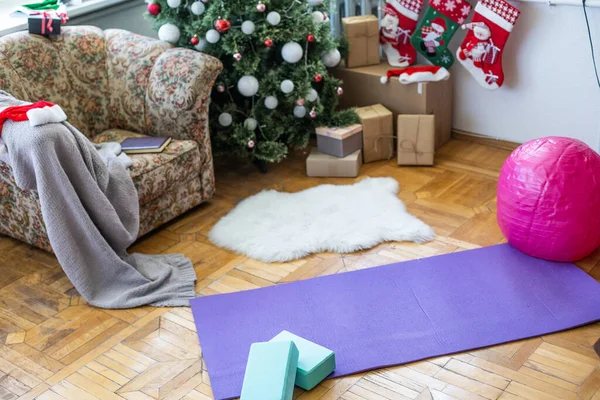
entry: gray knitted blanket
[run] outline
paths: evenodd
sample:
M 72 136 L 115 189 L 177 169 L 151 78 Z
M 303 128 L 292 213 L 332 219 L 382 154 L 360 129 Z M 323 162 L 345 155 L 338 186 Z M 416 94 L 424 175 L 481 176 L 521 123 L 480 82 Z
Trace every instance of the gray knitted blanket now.
M 149 304 L 157 306 L 187 306 L 194 295 L 195 272 L 190 260 L 181 255 L 153 255 L 129 254 L 125 251 L 136 239 L 139 228 L 139 206 L 137 193 L 128 171 L 116 158 L 102 159 L 90 141 L 69 123 L 51 124 L 33 127 L 27 122 L 6 121 L 1 132 L 2 139 L 8 150 L 7 160 L 19 189 L 37 191 L 45 224 L 50 242 L 60 264 L 74 286 L 85 300 L 92 305 L 104 308 L 129 308 Z M 0 107 L 28 104 L 16 100 L 5 92 L 0 91 Z

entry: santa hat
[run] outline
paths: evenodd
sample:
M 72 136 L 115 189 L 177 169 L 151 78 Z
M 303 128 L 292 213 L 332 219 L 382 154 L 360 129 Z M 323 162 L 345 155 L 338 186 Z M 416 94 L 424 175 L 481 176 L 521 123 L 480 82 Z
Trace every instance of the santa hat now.
M 441 34 L 446 30 L 446 24 L 444 19 L 440 17 L 437 17 L 432 20 L 431 24 L 431 28 L 433 29 L 437 32 Z
M 434 82 L 449 79 L 450 75 L 446 68 L 438 66 L 416 66 L 393 70 L 388 70 L 386 76 L 381 77 L 380 81 L 383 84 L 387 83 L 390 77 L 398 76 L 400 83 L 405 84 L 424 82 Z
M 0 135 L 5 121 L 10 120 L 15 122 L 28 121 L 32 127 L 38 126 L 50 123 L 58 123 L 66 121 L 67 117 L 61 107 L 52 103 L 44 101 L 39 101 L 35 103 L 19 106 L 11 106 L 0 110 Z
M 470 23 L 464 24 L 460 27 L 464 30 L 465 29 L 471 29 L 471 30 L 475 27 L 480 27 L 488 31 L 490 31 L 490 28 L 483 22 L 472 22 Z

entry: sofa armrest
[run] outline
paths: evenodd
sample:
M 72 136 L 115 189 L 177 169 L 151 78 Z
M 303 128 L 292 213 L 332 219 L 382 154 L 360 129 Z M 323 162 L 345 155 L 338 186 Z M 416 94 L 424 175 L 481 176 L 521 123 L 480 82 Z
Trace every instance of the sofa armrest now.
M 178 48 L 174 48 L 163 52 L 157 59 L 151 73 L 146 94 L 146 127 L 149 134 L 157 136 L 170 136 L 177 139 L 191 139 L 210 149 L 210 140 L 208 126 L 208 110 L 212 88 L 223 66 L 218 59 L 196 51 Z

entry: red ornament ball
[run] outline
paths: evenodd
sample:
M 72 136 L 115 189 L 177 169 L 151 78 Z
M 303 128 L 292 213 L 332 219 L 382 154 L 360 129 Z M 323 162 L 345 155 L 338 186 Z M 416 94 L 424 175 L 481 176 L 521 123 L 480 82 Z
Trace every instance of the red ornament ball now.
M 314 119 L 315 118 L 317 117 L 317 114 L 315 110 L 313 110 L 315 109 L 311 110 L 309 114 L 310 118 Z
M 156 16 L 161 12 L 161 8 L 160 4 L 156 3 L 150 3 L 147 8 L 149 13 L 154 16 Z
M 259 1 L 256 7 L 257 11 L 260 12 L 264 12 L 266 9 L 266 7 L 264 3 L 260 2 Z
M 221 84 L 220 83 L 217 87 L 217 91 L 221 93 L 225 92 L 225 86 Z
M 338 87 L 337 89 L 337 93 L 338 95 L 342 95 L 344 92 L 342 87 Z
M 190 44 L 194 46 L 196 46 L 199 42 L 199 40 L 197 36 L 195 36 L 190 39 Z
M 218 19 L 215 23 L 215 29 L 219 32 L 223 33 L 228 31 L 229 30 L 231 26 L 231 22 L 227 20 L 222 19 Z
M 296 100 L 296 105 L 300 107 L 302 107 L 304 104 L 304 99 L 301 98 Z
M 310 42 L 315 42 L 315 37 L 312 33 L 307 35 L 307 41 Z
M 323 79 L 321 74 L 316 74 L 314 78 L 315 82 L 321 82 L 322 80 Z
M 264 41 L 264 45 L 267 47 L 272 47 L 273 45 L 273 40 L 271 39 L 267 39 Z
M 236 61 L 240 61 L 242 59 L 242 55 L 238 52 L 234 53 L 233 57 Z
M 250 148 L 254 148 L 255 146 L 255 142 L 253 140 L 249 140 L 248 143 L 248 147 Z

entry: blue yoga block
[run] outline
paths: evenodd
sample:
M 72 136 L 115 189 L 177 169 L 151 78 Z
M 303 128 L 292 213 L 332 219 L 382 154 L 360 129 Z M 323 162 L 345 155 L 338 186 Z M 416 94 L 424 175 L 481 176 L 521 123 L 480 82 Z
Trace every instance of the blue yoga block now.
M 335 356 L 334 352 L 326 348 L 287 331 L 283 331 L 273 338 L 270 342 L 284 342 L 291 341 L 295 344 L 299 351 L 299 357 L 295 385 L 307 390 L 312 389 L 334 371 L 335 367 Z
M 292 400 L 295 379 L 298 362 L 299 354 L 297 347 L 292 341 L 279 341 L 277 342 L 267 342 L 255 343 L 251 345 L 250 351 L 246 368 L 240 400 Z

